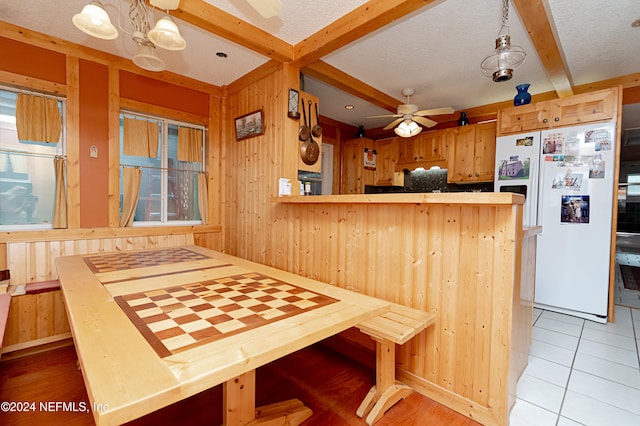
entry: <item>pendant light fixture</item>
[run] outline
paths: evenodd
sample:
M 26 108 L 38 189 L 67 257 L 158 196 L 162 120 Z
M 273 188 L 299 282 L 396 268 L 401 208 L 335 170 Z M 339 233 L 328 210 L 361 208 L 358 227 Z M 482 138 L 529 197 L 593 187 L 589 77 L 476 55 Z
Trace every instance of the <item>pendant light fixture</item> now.
M 139 47 L 139 51 L 132 59 L 137 66 L 150 71 L 163 71 L 166 67 L 165 62 L 157 55 L 156 47 L 172 51 L 183 50 L 186 46 L 186 42 L 182 37 L 177 26 L 168 14 L 159 20 L 151 30 L 152 18 L 144 0 L 133 0 L 129 10 L 129 18 L 134 31 L 128 33 L 120 24 L 120 13 L 118 13 L 118 25 L 121 30 L 131 36 L 133 40 Z M 87 34 L 97 38 L 109 40 L 115 39 L 118 35 L 118 31 L 111 23 L 102 3 L 98 0 L 94 0 L 83 8 L 82 12 L 73 16 L 72 21 L 76 27 Z M 151 6 L 163 7 L 166 11 L 178 8 L 179 0 L 150 0 Z
M 485 57 L 481 64 L 481 68 L 484 75 L 492 78 L 494 82 L 506 81 L 512 79 L 512 73 L 520 67 L 525 59 L 526 54 L 520 46 L 510 44 L 510 39 L 509 30 L 507 25 L 509 9 L 509 0 L 503 0 L 502 15 L 502 25 L 495 43 L 495 50 Z

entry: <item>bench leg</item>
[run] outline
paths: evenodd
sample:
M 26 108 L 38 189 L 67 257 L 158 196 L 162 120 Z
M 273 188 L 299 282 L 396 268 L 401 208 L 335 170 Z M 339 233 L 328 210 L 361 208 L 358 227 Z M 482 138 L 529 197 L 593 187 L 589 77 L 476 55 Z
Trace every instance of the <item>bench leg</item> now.
M 399 401 L 412 393 L 412 388 L 395 381 L 395 343 L 386 340 L 373 338 L 376 342 L 376 385 L 371 388 L 356 412 L 357 416 L 362 418 L 366 416 L 366 423 L 370 426 L 381 418 L 385 412 Z

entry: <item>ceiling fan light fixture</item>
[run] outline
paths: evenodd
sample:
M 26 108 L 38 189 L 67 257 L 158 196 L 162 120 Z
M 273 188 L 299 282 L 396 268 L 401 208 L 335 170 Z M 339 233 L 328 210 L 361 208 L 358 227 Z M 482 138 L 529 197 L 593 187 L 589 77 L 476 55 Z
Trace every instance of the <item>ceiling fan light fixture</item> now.
M 406 138 L 414 136 L 418 134 L 422 131 L 422 127 L 417 124 L 417 123 L 410 119 L 406 119 L 397 126 L 394 131 L 398 136 Z
M 166 66 L 165 62 L 159 57 L 158 57 L 154 46 L 149 44 L 141 44 L 138 53 L 131 60 L 139 67 L 149 71 L 159 72 L 164 70 Z
M 80 30 L 89 35 L 100 39 L 111 40 L 117 38 L 118 32 L 111 22 L 109 17 L 100 1 L 95 0 L 83 7 L 81 12 L 73 16 L 72 19 L 73 24 Z
M 170 16 L 167 15 L 158 20 L 155 26 L 148 34 L 148 38 L 155 45 L 166 50 L 175 51 L 183 50 L 186 46 L 186 42 L 181 35 L 177 26 Z

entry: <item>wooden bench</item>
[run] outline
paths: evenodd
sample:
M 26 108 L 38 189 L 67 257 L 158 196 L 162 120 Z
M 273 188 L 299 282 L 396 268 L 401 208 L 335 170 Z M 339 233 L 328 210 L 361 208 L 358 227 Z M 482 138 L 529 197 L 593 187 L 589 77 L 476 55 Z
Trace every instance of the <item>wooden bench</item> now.
M 55 259 L 61 256 L 80 255 L 110 251 L 181 246 L 196 244 L 196 234 L 200 243 L 215 242 L 212 248 L 216 248 L 217 240 L 216 236 L 221 234 L 221 227 L 213 226 L 184 226 L 124 228 L 94 228 L 14 232 L 0 234 L 0 270 L 6 269 L 11 271 L 10 289 L 13 296 L 9 309 L 9 318 L 6 324 L 2 349 L 4 353 L 26 350 L 68 340 L 71 336 L 55 267 Z
M 9 313 L 10 303 L 11 299 L 11 295 L 8 293 L 2 293 L 0 296 L 0 355 L 1 357 L 4 338 L 5 329 L 7 324 Z
M 435 322 L 435 314 L 393 303 L 390 311 L 385 314 L 356 325 L 360 330 L 371 337 L 376 343 L 376 383 L 367 394 L 356 413 L 358 417 L 362 418 L 366 416 L 366 423 L 370 426 L 379 420 L 387 410 L 413 392 L 413 389 L 395 380 L 395 356 L 396 344 L 402 345 Z

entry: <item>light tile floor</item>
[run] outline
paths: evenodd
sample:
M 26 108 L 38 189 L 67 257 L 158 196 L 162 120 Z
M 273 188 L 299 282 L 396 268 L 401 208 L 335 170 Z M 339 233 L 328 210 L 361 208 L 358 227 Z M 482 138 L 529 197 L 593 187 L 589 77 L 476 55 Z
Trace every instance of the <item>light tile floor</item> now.
M 640 426 L 640 360 L 638 348 L 640 344 L 640 309 L 623 306 L 615 306 L 615 323 L 603 324 L 549 311 L 535 310 L 532 340 L 528 365 L 517 385 L 517 399 L 510 416 L 510 426 L 574 426 L 578 425 L 595 426 Z

